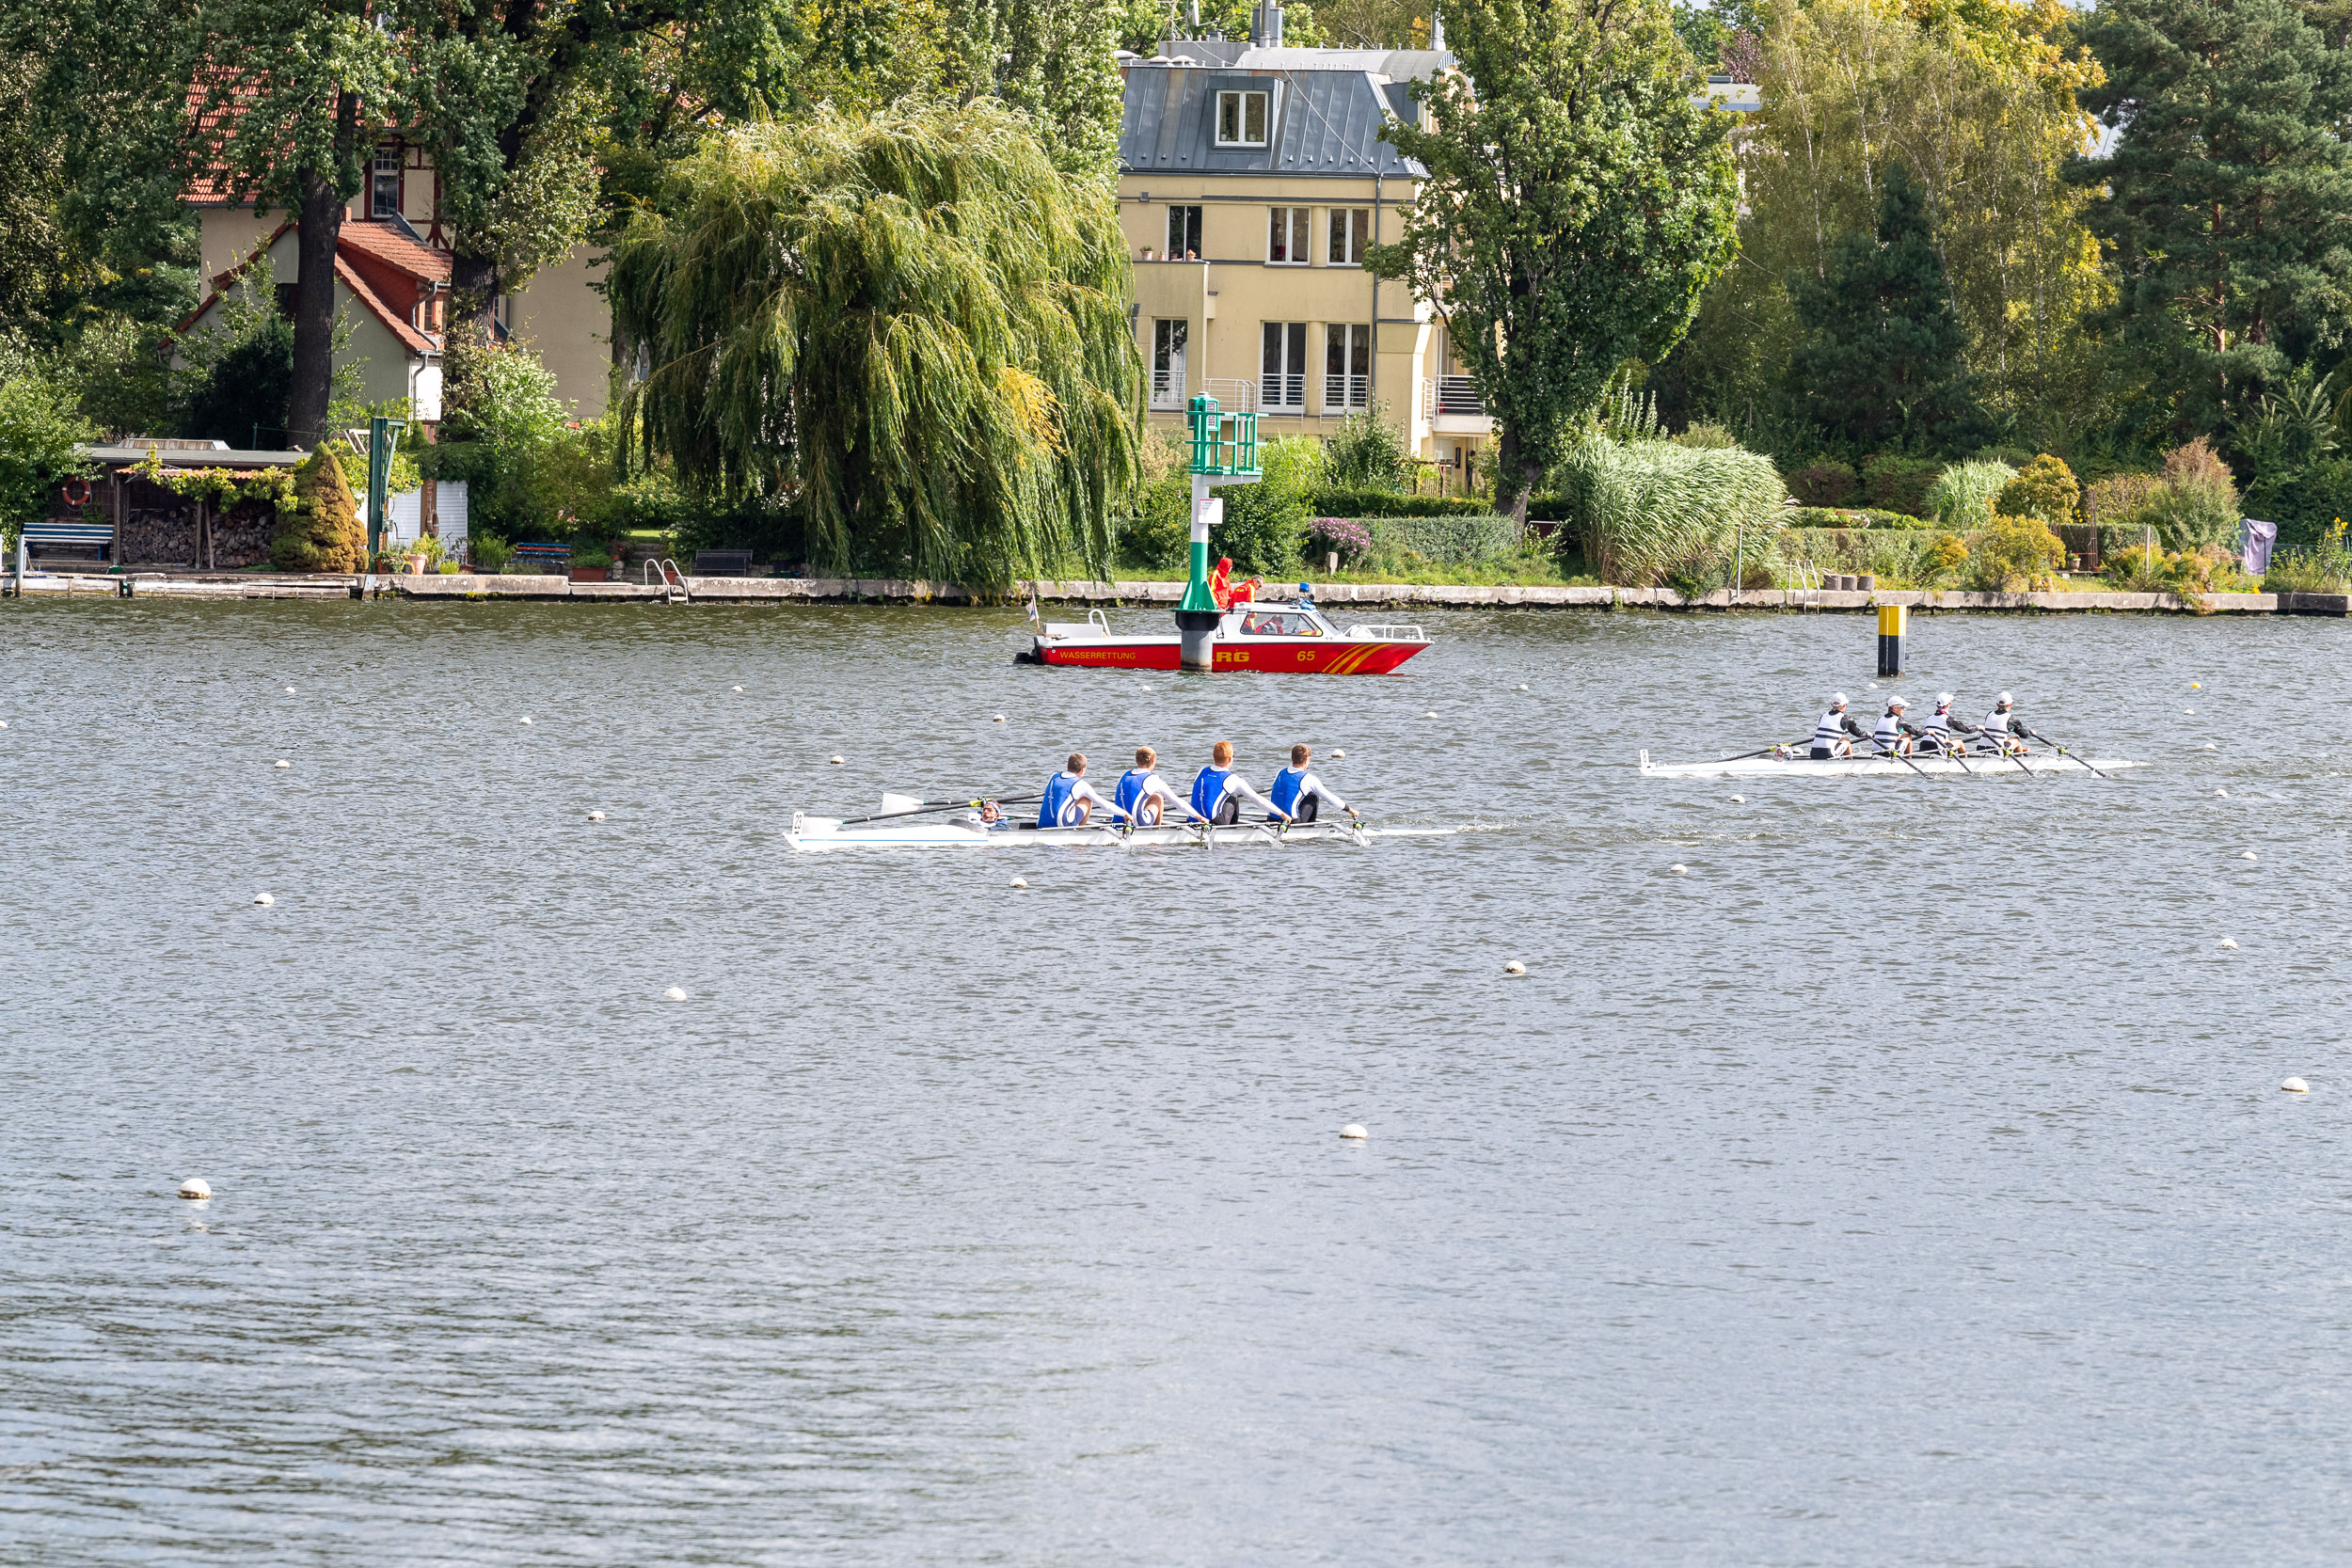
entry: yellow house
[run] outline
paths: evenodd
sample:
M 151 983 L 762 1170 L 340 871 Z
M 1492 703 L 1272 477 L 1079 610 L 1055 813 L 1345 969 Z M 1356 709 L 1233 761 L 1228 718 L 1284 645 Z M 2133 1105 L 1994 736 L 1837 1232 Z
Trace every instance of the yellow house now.
M 440 214 L 440 184 L 428 150 L 389 138 L 371 155 L 364 186 L 348 202 L 335 259 L 337 309 L 344 333 L 337 368 L 356 364 L 364 401 L 408 397 L 415 419 L 430 423 L 441 418 L 441 359 L 452 258 Z M 600 253 L 583 245 L 493 305 L 500 329 L 528 339 L 556 380 L 558 393 L 585 419 L 601 414 L 607 403 L 612 369 L 611 311 L 595 286 Z M 215 308 L 259 254 L 267 253 L 284 309 L 300 274 L 296 224 L 285 213 L 259 214 L 251 203 L 231 200 L 210 180 L 199 177 L 183 198 L 199 217 L 202 271 L 208 292 L 179 332 L 209 331 Z
M 1390 121 L 1417 115 L 1410 86 L 1454 67 L 1449 53 L 1283 47 L 1279 6 L 1266 6 L 1260 40 L 1171 39 L 1150 59 L 1125 55 L 1119 212 L 1136 270 L 1136 338 L 1151 374 L 1149 410 L 1153 424 L 1178 426 L 1189 396 L 1207 392 L 1227 408 L 1255 408 L 1263 434 L 1329 434 L 1342 418 L 1380 403 L 1412 452 L 1455 469 L 1491 436 L 1492 422 L 1447 344 L 1443 322 L 1402 282 L 1376 280 L 1362 263 L 1366 245 L 1399 238 L 1398 209 L 1413 200 L 1422 170 L 1382 139 Z

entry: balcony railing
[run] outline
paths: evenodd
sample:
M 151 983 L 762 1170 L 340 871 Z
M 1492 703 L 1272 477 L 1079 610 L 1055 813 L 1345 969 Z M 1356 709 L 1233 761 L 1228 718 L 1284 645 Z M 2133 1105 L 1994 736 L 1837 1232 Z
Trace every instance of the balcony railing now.
M 1327 374 L 1325 378 L 1324 405 L 1327 410 L 1361 409 L 1367 405 L 1369 395 L 1369 377 L 1364 375 Z
M 1299 373 L 1263 375 L 1260 381 L 1260 404 L 1262 409 L 1303 409 L 1305 402 L 1306 376 Z
M 1430 378 L 1424 385 L 1424 414 L 1430 418 L 1452 415 L 1480 416 L 1485 414 L 1483 402 L 1470 376 L 1443 375 Z
M 1185 373 L 1183 370 L 1156 371 L 1152 372 L 1150 405 L 1152 409 L 1182 411 L 1186 405 Z
M 1197 391 L 1217 399 L 1221 410 L 1227 412 L 1249 412 L 1258 410 L 1258 382 L 1247 379 L 1224 378 L 1203 378 Z

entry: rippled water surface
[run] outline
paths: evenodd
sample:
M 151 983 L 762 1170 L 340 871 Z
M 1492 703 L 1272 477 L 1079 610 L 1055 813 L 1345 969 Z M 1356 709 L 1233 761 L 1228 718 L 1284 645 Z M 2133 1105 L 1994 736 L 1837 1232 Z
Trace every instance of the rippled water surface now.
M 1708 756 L 1802 735 L 1830 685 L 1867 699 L 1875 626 L 1864 617 L 1434 616 L 1438 646 L 1396 679 L 1186 677 L 1015 668 L 1012 613 L 940 610 L 131 603 L 0 605 L 0 1559 L 21 1563 L 2298 1563 L 2341 1560 L 2352 1537 L 2347 1003 L 2345 629 L 2319 621 L 1946 617 L 1915 621 L 1909 696 L 2014 689 L 2047 734 L 2153 767 L 2123 778 L 1644 783 L 1634 755 Z M 1294 738 L 1349 753 L 1326 777 L 1387 821 L 1487 820 L 1504 832 L 1350 847 L 793 856 L 781 837 L 792 810 L 870 810 L 880 792 L 1030 791 L 1074 744 L 1105 765 L 1144 741 L 1189 772 L 1221 737 L 1263 785 Z

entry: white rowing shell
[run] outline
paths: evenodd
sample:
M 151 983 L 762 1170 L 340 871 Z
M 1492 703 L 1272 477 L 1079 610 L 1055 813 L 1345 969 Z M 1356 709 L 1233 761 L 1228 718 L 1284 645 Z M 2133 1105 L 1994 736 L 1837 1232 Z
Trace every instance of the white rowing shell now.
M 2094 758 L 2084 761 L 2042 751 L 2016 759 L 1989 755 L 1970 755 L 1964 759 L 1922 755 L 1906 760 L 1887 755 L 1825 759 L 1761 757 L 1710 762 L 1653 764 L 1646 750 L 1640 752 L 1640 769 L 1645 778 L 1756 777 L 1864 777 L 1940 774 L 2002 775 L 2021 778 L 2031 774 L 2110 772 L 2144 766 L 2133 760 Z
M 786 844 L 797 852 L 846 848 L 964 848 L 1064 847 L 1126 847 L 1285 846 L 1317 842 L 1362 843 L 1373 839 L 1448 836 L 1465 830 L 1450 827 L 1353 830 L 1337 824 L 1313 824 L 1283 830 L 1262 824 L 1243 824 L 1204 830 L 1196 826 L 1146 828 L 1124 832 L 1113 827 L 986 830 L 961 821 L 894 825 L 882 822 L 843 827 L 839 819 L 796 816 Z

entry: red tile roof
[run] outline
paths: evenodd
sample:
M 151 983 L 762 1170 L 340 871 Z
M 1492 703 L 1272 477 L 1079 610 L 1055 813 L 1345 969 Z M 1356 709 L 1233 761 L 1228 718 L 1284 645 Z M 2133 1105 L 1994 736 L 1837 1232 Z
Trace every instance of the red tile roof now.
M 339 249 L 357 249 L 418 279 L 446 282 L 452 278 L 452 252 L 409 239 L 388 222 L 378 220 L 346 221 L 340 232 Z
M 346 247 L 359 249 L 371 256 L 389 260 L 378 247 L 388 235 L 391 245 L 398 246 L 404 258 L 393 264 L 419 277 L 447 278 L 450 275 L 449 253 L 415 244 L 384 224 L 345 224 L 340 232 L 334 273 L 357 300 L 415 355 L 437 355 L 442 351 L 442 335 L 421 331 L 388 305 L 342 254 Z M 227 289 L 282 236 L 296 226 L 290 220 L 280 224 L 245 261 L 211 279 L 212 291 L 174 329 L 175 336 L 189 331 L 223 296 Z

